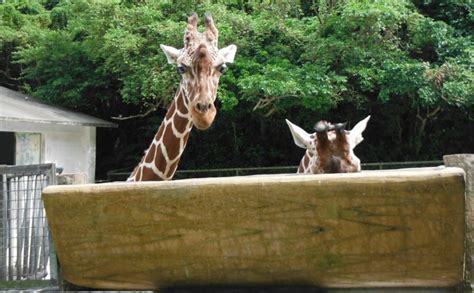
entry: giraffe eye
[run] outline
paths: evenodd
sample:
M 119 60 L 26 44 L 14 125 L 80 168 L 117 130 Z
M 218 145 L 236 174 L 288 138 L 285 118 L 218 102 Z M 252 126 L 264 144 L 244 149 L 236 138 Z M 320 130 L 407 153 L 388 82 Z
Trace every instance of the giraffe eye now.
M 178 73 L 183 74 L 187 71 L 187 66 L 181 64 L 177 66 L 177 69 Z
M 228 68 L 226 64 L 223 64 L 218 67 L 219 72 L 224 73 L 226 71 L 227 71 Z

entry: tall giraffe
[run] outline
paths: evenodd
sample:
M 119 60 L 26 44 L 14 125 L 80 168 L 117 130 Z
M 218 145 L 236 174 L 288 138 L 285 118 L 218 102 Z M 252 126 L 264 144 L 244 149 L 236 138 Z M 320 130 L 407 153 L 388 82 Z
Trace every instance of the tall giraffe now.
M 175 64 L 182 77 L 179 88 L 169 109 L 152 142 L 139 163 L 126 181 L 171 180 L 175 173 L 180 159 L 188 140 L 190 132 L 194 126 L 202 130 L 209 128 L 213 122 L 216 114 L 216 109 L 214 105 L 220 76 L 225 72 L 228 63 L 233 63 L 237 48 L 234 44 L 218 50 L 218 31 L 210 14 L 205 16 L 205 31 L 201 33 L 197 31 L 198 17 L 194 12 L 188 19 L 188 24 L 184 36 L 184 48 L 180 49 L 164 45 L 160 45 L 166 56 L 169 64 Z
M 349 131 L 345 130 L 346 123 L 342 123 L 332 124 L 326 121 L 319 121 L 315 126 L 315 133 L 310 134 L 298 126 L 286 120 L 296 145 L 307 150 L 300 163 L 297 173 L 313 174 L 328 173 L 339 173 L 358 172 L 361 170 L 360 159 L 354 154 L 353 149 L 363 140 L 362 133 L 366 128 L 370 115 L 355 125 L 353 129 Z

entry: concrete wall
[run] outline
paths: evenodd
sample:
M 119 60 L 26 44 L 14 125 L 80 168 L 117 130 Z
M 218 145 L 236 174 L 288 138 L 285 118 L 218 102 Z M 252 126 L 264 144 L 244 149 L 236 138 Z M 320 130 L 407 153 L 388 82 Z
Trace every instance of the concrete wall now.
M 43 133 L 44 138 L 44 163 L 55 163 L 57 167 L 63 168 L 63 173 L 86 173 L 89 182 L 94 182 L 95 176 L 95 170 L 96 148 L 95 140 L 96 136 L 96 129 L 93 127 L 79 127 L 73 131 L 67 132 L 47 132 Z
M 17 121 L 0 121 L 0 131 L 6 131 L 15 132 L 17 143 L 16 164 L 55 163 L 57 168 L 63 168 L 63 173 L 83 173 L 87 174 L 88 182 L 94 182 L 95 176 L 96 146 L 96 128 L 94 127 L 71 125 L 61 125 L 21 122 Z M 41 137 L 41 143 L 37 144 L 38 137 Z M 32 140 L 35 144 L 29 144 Z

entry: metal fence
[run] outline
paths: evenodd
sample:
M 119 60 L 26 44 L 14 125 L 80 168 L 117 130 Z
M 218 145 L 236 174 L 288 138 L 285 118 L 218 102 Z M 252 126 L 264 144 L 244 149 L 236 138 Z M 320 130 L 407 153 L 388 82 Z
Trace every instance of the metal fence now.
M 199 169 L 195 170 L 178 170 L 173 179 L 197 178 L 208 177 L 243 176 L 245 175 L 268 174 L 291 173 L 296 173 L 298 166 L 278 166 L 274 167 L 260 167 L 238 168 Z M 377 170 L 402 168 L 425 167 L 436 166 L 444 164 L 442 160 L 435 160 L 431 161 L 416 161 L 394 162 L 361 163 L 362 170 Z M 111 182 L 116 181 L 125 181 L 132 171 L 130 170 L 124 170 L 113 170 L 108 172 L 108 177 L 107 181 Z
M 56 173 L 54 164 L 45 164 L 43 165 L 15 166 L 0 166 L 0 218 L 2 219 L 0 227 L 0 288 L 20 288 L 43 287 L 51 285 L 57 280 L 57 272 L 56 259 L 52 249 L 47 222 L 41 195 L 42 190 L 49 185 L 56 184 Z

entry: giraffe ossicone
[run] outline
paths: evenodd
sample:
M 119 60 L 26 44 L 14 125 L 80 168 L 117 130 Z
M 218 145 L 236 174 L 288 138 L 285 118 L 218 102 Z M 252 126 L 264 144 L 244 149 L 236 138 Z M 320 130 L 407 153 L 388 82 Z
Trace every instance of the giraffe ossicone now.
M 286 119 L 288 125 L 294 141 L 296 145 L 306 150 L 305 154 L 301 160 L 297 173 L 310 174 L 333 173 L 338 173 L 359 172 L 361 169 L 360 160 L 354 153 L 354 148 L 363 141 L 363 133 L 371 116 L 370 115 L 357 123 L 350 131 L 345 130 L 345 123 L 332 124 L 326 121 L 319 121 L 315 126 L 316 132 L 310 134 L 300 127 L 292 123 Z
M 218 48 L 218 32 L 213 19 L 210 15 L 205 15 L 205 31 L 202 33 L 197 31 L 198 21 L 198 16 L 194 12 L 188 19 L 187 28 L 183 36 L 184 47 L 180 49 L 165 45 L 159 45 L 167 57 L 167 62 L 176 66 L 182 78 L 176 94 L 150 146 L 145 152 L 141 160 L 127 180 L 132 181 L 169 180 L 174 176 L 180 159 L 185 148 L 191 131 L 194 126 L 202 130 L 209 128 L 213 123 L 216 113 L 215 102 L 217 94 L 217 90 L 220 77 L 225 71 L 228 63 L 233 63 L 237 48 L 234 44 L 221 49 Z

